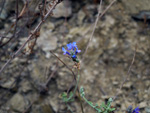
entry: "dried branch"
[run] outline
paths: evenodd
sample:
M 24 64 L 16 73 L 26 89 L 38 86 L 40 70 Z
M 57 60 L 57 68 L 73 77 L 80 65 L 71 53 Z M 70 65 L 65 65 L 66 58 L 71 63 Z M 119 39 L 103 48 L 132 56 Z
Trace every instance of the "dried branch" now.
M 13 38 L 14 36 L 15 38 L 17 27 L 18 23 L 17 25 L 19 19 L 18 18 L 18 0 L 16 0 L 16 20 L 14 24 L 13 24 L 11 28 L 13 28 L 14 25 L 15 27 L 13 33 L 13 34 L 10 39 L 6 42 L 4 44 L 0 45 L 0 47 L 2 47 L 10 42 Z
M 130 76 L 130 72 L 133 64 L 135 60 L 136 53 L 137 47 L 137 45 L 136 45 L 133 58 L 132 57 L 132 61 L 129 67 L 126 78 L 125 78 L 120 87 L 119 90 L 113 99 L 113 100 L 117 100 L 116 99 L 119 94 L 119 93 L 121 90 L 123 86 L 127 80 Z
M 47 86 L 51 79 L 54 75 L 56 72 L 58 68 L 58 61 L 54 70 L 51 74 L 46 82 L 47 83 L 43 83 L 45 84 L 40 87 L 44 88 L 41 90 L 45 92 L 46 91 L 48 91 L 47 88 Z M 22 113 L 26 113 L 30 111 L 29 110 L 32 106 L 36 100 L 33 100 L 29 105 Z M 44 92 L 39 92 L 42 93 Z
M 74 77 L 75 82 L 76 80 L 76 76 L 72 69 L 71 68 L 66 65 L 68 64 L 66 64 L 56 55 L 51 51 L 50 51 L 55 57 L 67 67 L 72 73 Z
M 51 8 L 44 17 L 42 21 L 40 21 L 40 22 L 33 31 L 28 37 L 26 41 L 25 43 L 24 41 L 24 43 L 11 57 L 3 66 L 0 71 L 0 75 L 2 72 L 14 58 L 18 56 L 18 55 L 26 45 L 32 38 L 36 33 L 37 32 L 38 32 L 41 26 L 45 21 L 51 13 L 52 11 L 59 2 L 60 4 L 60 0 L 56 0 L 56 1 Z
M 19 15 L 18 18 L 19 19 L 24 15 L 27 9 L 28 3 L 27 1 L 24 6 Z
M 27 107 L 28 108 L 21 113 L 27 113 L 34 103 L 36 101 L 32 101 L 31 104 Z
M 50 51 L 54 56 L 66 66 L 72 73 L 74 77 L 74 80 L 77 84 L 76 76 L 72 70 L 72 69 L 67 66 L 60 58 L 51 51 Z M 80 104 L 82 112 L 83 113 L 84 113 L 82 102 L 80 98 L 80 95 L 78 85 L 77 87 L 77 91 L 79 96 Z M 68 92 L 68 91 L 67 90 L 67 92 Z
M 13 23 L 12 24 L 9 29 L 5 34 L 5 35 L 8 34 L 14 27 L 13 35 L 11 37 L 7 37 L 3 35 L 1 35 L 2 38 L 0 39 L 7 38 L 8 40 L 6 42 L 2 44 L 0 42 L 0 47 L 2 47 L 6 45 L 16 37 L 18 37 L 18 35 L 22 30 L 28 23 L 30 20 L 26 21 L 23 27 L 20 28 L 16 34 L 17 25 L 18 21 L 22 18 L 27 11 L 28 9 L 27 10 L 28 6 L 28 1 L 26 2 L 23 8 L 20 13 L 19 15 L 18 8 L 18 1 L 16 1 L 16 21 Z
M 92 33 L 88 42 L 87 46 L 83 55 L 83 59 L 82 57 L 81 62 L 83 61 L 85 57 L 84 57 L 87 52 L 87 51 L 89 47 L 89 45 L 91 41 L 93 38 L 94 33 L 99 19 L 105 14 L 108 10 L 116 1 L 117 0 L 113 0 L 110 4 L 102 13 L 101 15 L 100 13 L 102 2 L 101 0 L 100 7 L 98 13 L 98 15 L 95 22 Z
M 58 61 L 55 68 L 55 69 L 51 74 L 47 80 L 45 84 L 45 87 L 47 87 L 52 78 L 56 72 L 58 68 Z

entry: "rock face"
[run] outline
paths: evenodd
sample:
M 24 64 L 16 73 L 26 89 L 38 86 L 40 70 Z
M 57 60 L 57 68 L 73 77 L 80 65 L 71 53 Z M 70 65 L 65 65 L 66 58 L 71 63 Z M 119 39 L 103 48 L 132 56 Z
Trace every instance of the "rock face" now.
M 126 12 L 130 13 L 131 14 L 135 14 L 139 12 L 140 11 L 146 10 L 150 10 L 150 0 L 122 0 L 124 7 L 125 5 Z
M 86 55 L 84 52 L 86 48 L 94 26 L 94 22 L 88 20 L 95 20 L 97 16 L 97 13 L 94 9 L 99 9 L 97 4 L 94 6 L 87 0 L 84 9 L 78 1 L 78 9 L 72 8 L 74 11 L 72 15 L 67 15 L 71 17 L 65 19 L 61 17 L 66 17 L 66 9 L 64 3 L 59 4 L 55 9 L 63 12 L 65 14 L 61 14 L 57 17 L 51 19 L 47 19 L 40 30 L 40 36 L 37 41 L 33 54 L 30 54 L 26 63 L 26 55 L 20 56 L 11 63 L 10 66 L 3 75 L 3 78 L 0 77 L 0 85 L 3 89 L 0 86 L 0 97 L 5 90 L 8 94 L 8 89 L 13 86 L 14 81 L 17 80 L 14 86 L 17 86 L 17 90 L 9 90 L 10 96 L 5 97 L 6 99 L 1 100 L 0 103 L 5 110 L 10 106 L 10 113 L 23 112 L 25 107 L 26 109 L 32 101 L 33 102 L 32 109 L 28 112 L 33 113 L 54 113 L 53 110 L 58 113 L 62 112 L 67 113 L 67 107 L 61 100 L 60 96 L 63 92 L 68 90 L 73 91 L 75 84 L 72 73 L 54 56 L 49 51 L 51 50 L 69 67 L 77 74 L 74 63 L 71 59 L 64 55 L 61 48 L 67 46 L 65 45 L 71 42 L 77 42 L 78 48 L 83 51 L 77 56 L 81 60 L 84 56 L 84 59 L 81 64 L 79 87 L 84 86 L 87 99 L 93 102 L 94 104 L 98 102 L 100 104 L 109 98 L 115 96 L 117 92 L 119 96 L 114 103 L 118 113 L 123 113 L 129 105 L 132 105 L 135 109 L 138 105 L 141 109 L 140 113 L 144 113 L 144 109 L 149 113 L 149 105 L 150 84 L 149 80 L 150 70 L 150 56 L 149 52 L 150 48 L 150 35 L 149 28 L 144 29 L 139 23 L 134 21 L 129 13 L 133 14 L 139 11 L 149 9 L 147 0 L 122 0 L 121 2 L 117 1 L 99 21 L 96 28 L 93 38 L 90 43 Z M 127 77 L 127 72 L 132 60 L 136 45 L 137 45 L 135 61 L 132 67 L 130 75 L 123 87 L 121 91 L 119 91 L 120 86 L 125 78 Z M 77 95 L 75 95 L 75 102 L 68 103 L 75 113 L 81 113 L 81 111 Z M 22 38 L 14 43 L 10 47 L 16 48 L 14 50 L 18 49 L 26 40 L 26 38 Z M 84 104 L 84 109 L 86 113 L 94 113 L 96 112 L 87 105 L 89 104 Z M 5 63 L 7 56 L 4 54 L 0 59 L 0 68 L 3 62 Z M 48 84 L 47 87 L 43 87 L 47 81 L 49 77 L 52 77 Z M 135 4 L 146 4 L 136 9 L 137 5 Z M 7 53 L 2 49 L 0 49 L 0 55 L 4 51 L 3 53 Z M 106 8 L 107 3 L 104 3 L 102 9 Z M 64 5 L 65 8 L 59 9 L 60 5 Z M 0 113 L 9 113 L 3 111 L 0 108 Z M 56 66 L 56 71 L 53 76 L 52 75 Z M 89 7 L 96 7 L 92 10 Z M 142 32 L 146 32 L 148 34 L 140 33 Z M 6 103 L 4 106 L 1 102 Z M 20 46 L 16 46 L 18 42 Z M 8 80 L 4 77 L 8 77 Z M 15 79 L 19 77 L 19 79 Z M 106 0 L 111 1 L 113 0 Z

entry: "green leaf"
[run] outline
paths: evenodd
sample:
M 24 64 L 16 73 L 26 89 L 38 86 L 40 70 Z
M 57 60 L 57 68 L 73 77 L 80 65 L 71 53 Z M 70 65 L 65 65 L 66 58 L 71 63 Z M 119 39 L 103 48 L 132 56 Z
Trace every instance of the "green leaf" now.
M 115 110 L 115 108 L 111 108 L 108 110 L 113 111 Z
M 102 102 L 101 107 L 105 108 L 107 106 L 103 103 L 105 102 Z
M 80 93 L 82 97 L 85 96 L 84 89 L 82 86 L 80 89 Z
M 63 97 L 67 97 L 67 94 L 68 93 L 64 92 L 60 95 Z
M 96 102 L 95 107 L 92 102 L 87 100 L 85 97 L 85 93 L 83 87 L 81 87 L 80 90 L 81 97 L 93 108 L 95 109 L 97 113 L 109 113 L 115 110 L 115 108 L 111 108 L 111 104 L 113 101 L 114 100 L 112 98 L 108 98 L 110 99 L 106 102 L 108 103 L 106 105 L 103 101 L 99 107 L 97 103 Z
M 98 104 L 96 102 L 95 106 L 98 107 Z
M 73 92 L 70 92 L 69 95 L 69 97 L 73 97 Z

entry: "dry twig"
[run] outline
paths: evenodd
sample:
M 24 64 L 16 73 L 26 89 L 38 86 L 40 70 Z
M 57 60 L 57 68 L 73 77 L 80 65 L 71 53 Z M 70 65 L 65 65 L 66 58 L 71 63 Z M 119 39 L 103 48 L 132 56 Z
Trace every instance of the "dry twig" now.
M 60 58 L 51 51 L 50 51 L 54 56 L 66 66 L 72 73 L 74 77 L 74 80 L 77 84 L 76 76 L 72 70 L 72 69 L 67 66 Z M 80 102 L 82 113 L 84 113 L 83 106 L 81 100 L 80 101 Z M 78 86 L 77 85 L 77 90 L 79 95 L 79 99 L 80 99 L 80 95 Z
M 133 58 L 132 57 L 132 61 L 129 67 L 126 78 L 125 78 L 120 87 L 118 92 L 116 94 L 114 98 L 112 99 L 115 100 L 116 99 L 119 94 L 119 93 L 121 90 L 123 86 L 127 80 L 130 76 L 130 72 L 133 64 L 135 60 L 136 53 L 137 45 L 136 45 Z
M 89 47 L 89 45 L 91 41 L 93 38 L 94 33 L 99 19 L 105 14 L 108 10 L 116 1 L 117 0 L 113 0 L 110 4 L 102 13 L 103 14 L 100 14 L 101 6 L 102 5 L 102 1 L 101 0 L 100 7 L 98 13 L 98 15 L 95 22 L 92 33 L 88 42 L 87 46 L 83 55 L 83 58 L 81 59 L 81 63 L 84 59 L 84 57 L 87 52 L 87 51 Z
M 45 21 L 51 13 L 52 11 L 59 2 L 60 4 L 60 0 L 56 0 L 56 1 L 51 8 L 44 17 L 42 21 L 40 21 L 40 22 L 33 31 L 28 37 L 26 41 L 25 43 L 24 41 L 24 43 L 11 57 L 3 66 L 0 70 L 0 75 L 2 72 L 14 58 L 17 57 L 22 50 L 26 45 L 32 38 L 36 33 L 37 32 L 38 32 L 41 26 Z
M 47 92 L 48 91 L 47 86 L 51 79 L 54 75 L 56 72 L 58 68 L 58 64 L 57 62 L 55 69 L 51 74 L 46 82 L 47 83 L 43 83 L 45 84 L 41 87 L 44 88 L 41 90 L 45 91 L 45 88 Z M 26 113 L 29 112 L 30 109 L 36 100 L 33 100 L 29 105 L 22 113 Z

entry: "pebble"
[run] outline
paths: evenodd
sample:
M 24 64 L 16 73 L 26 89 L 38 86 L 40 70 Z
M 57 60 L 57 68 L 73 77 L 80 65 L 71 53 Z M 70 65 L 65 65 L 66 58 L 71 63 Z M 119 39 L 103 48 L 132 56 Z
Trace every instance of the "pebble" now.
M 141 102 L 139 105 L 139 108 L 145 108 L 147 106 L 147 102 L 143 101 L 145 102 Z
M 10 100 L 9 103 L 12 109 L 15 110 L 22 112 L 23 111 L 25 106 L 26 106 L 23 96 L 20 94 L 19 93 L 15 94 Z

